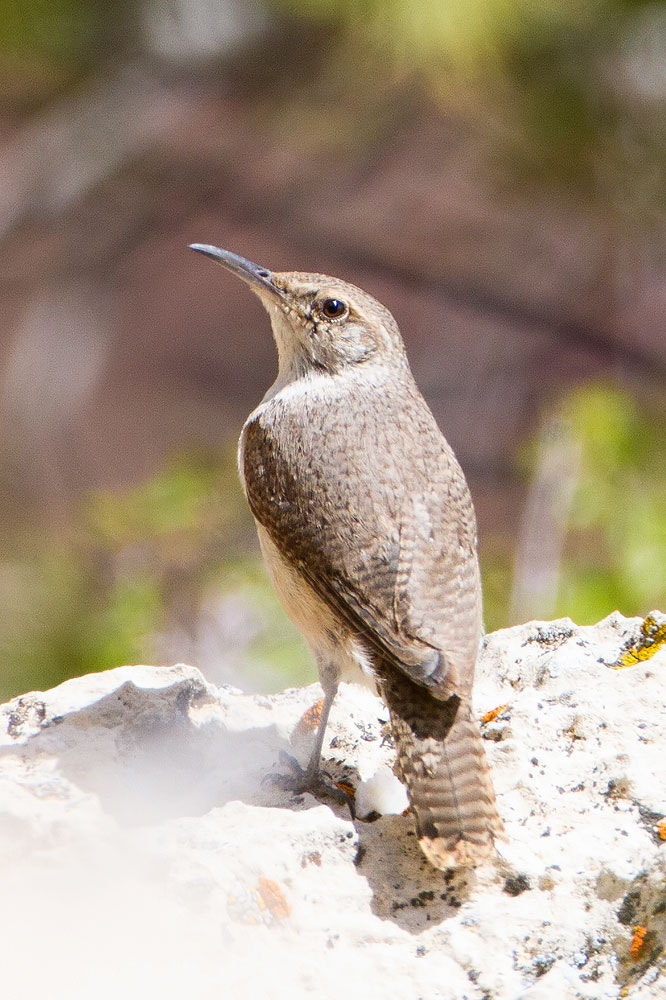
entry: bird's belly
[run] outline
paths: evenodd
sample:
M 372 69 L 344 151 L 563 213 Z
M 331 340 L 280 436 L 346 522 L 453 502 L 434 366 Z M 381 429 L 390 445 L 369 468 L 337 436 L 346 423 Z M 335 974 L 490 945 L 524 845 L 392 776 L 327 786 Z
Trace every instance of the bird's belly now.
M 288 616 L 300 631 L 315 657 L 322 682 L 326 673 L 333 680 L 342 680 L 375 687 L 374 676 L 369 655 L 354 636 L 300 575 L 283 557 L 264 528 L 257 523 L 258 537 L 266 568 L 274 588 Z

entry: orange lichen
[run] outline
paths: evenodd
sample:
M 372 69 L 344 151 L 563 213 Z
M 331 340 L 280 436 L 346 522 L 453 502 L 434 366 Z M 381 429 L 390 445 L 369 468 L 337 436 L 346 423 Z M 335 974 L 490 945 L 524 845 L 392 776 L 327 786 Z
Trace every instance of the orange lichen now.
M 296 727 L 296 732 L 304 734 L 316 731 L 320 723 L 324 704 L 324 700 L 320 699 L 311 706 L 301 717 Z
M 503 711 L 509 707 L 509 703 L 505 703 L 487 712 L 483 715 L 481 719 L 482 723 L 488 723 L 494 721 Z
M 659 836 L 661 840 L 666 841 L 666 818 L 657 823 L 657 831 Z
M 630 954 L 632 961 L 637 961 L 642 955 L 645 945 L 645 937 L 648 929 L 642 925 L 636 925 L 633 930 L 633 934 L 630 949 Z
M 640 627 L 640 637 L 634 642 L 627 645 L 616 663 L 612 665 L 616 669 L 622 669 L 650 659 L 656 652 L 666 644 L 666 621 L 658 621 L 652 613 L 646 617 Z
M 353 786 L 346 782 L 335 781 L 334 785 L 343 792 L 350 798 L 353 800 L 355 797 L 355 790 Z
M 291 909 L 278 883 L 261 875 L 258 881 L 258 891 L 268 910 L 274 918 L 287 918 L 291 913 Z

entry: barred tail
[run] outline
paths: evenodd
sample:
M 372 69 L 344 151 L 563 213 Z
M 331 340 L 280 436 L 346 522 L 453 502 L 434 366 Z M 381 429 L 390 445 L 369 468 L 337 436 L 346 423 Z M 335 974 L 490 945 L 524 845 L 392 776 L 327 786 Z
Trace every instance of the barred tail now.
M 503 836 L 503 825 L 496 808 L 495 797 L 480 731 L 473 717 L 470 703 L 454 695 L 445 701 L 439 700 L 406 678 L 386 676 L 382 689 L 390 710 L 399 768 L 406 785 L 415 817 L 420 845 L 429 861 L 437 868 L 475 867 L 492 853 L 495 838 Z

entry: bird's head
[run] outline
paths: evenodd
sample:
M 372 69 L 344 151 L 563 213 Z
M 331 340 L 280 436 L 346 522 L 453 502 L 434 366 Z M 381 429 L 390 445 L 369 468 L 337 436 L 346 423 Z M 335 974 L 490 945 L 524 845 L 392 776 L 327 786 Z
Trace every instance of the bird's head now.
M 371 296 L 352 284 L 325 275 L 296 272 L 273 272 L 231 252 L 210 245 L 194 244 L 190 248 L 211 258 L 245 281 L 259 297 L 269 314 L 279 355 L 280 381 L 285 382 L 317 371 L 335 375 L 359 366 L 381 366 L 402 367 L 407 365 L 403 343 L 396 323 L 389 311 Z

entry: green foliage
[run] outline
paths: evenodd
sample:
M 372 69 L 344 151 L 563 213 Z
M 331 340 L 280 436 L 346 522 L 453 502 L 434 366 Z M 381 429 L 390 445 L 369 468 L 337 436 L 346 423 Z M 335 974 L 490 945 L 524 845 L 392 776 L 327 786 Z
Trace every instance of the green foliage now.
M 572 390 L 553 409 L 557 433 L 567 435 L 581 450 L 572 502 L 568 513 L 555 608 L 548 610 L 547 617 L 568 616 L 581 625 L 594 623 L 616 609 L 627 616 L 644 615 L 655 609 L 666 607 L 666 413 L 663 408 L 648 409 L 615 384 L 591 383 Z M 511 601 L 514 554 L 504 533 L 480 538 L 486 625 L 488 631 L 516 623 L 512 618 Z M 517 466 L 526 482 L 534 477 L 543 437 L 540 433 L 518 451 Z
M 484 628 L 487 633 L 507 626 L 513 573 L 513 555 L 508 534 L 495 533 L 481 536 L 479 550 L 482 574 Z
M 323 20 L 345 26 L 395 60 L 414 68 L 427 68 L 458 63 L 470 66 L 479 60 L 498 59 L 509 46 L 526 37 L 590 19 L 601 4 L 597 1 L 588 4 L 566 3 L 548 0 L 449 0 L 445 4 L 438 0 L 274 0 L 277 6 L 293 15 Z
M 32 113 L 74 85 L 102 62 L 108 64 L 125 43 L 123 36 L 130 24 L 127 18 L 130 5 L 123 0 L 105 0 L 104 4 L 91 0 L 0 0 L 0 111 L 9 110 L 12 115 L 21 116 Z
M 0 0 L 0 52 L 40 56 L 67 62 L 83 60 L 88 61 L 102 32 L 109 24 L 118 8 L 118 3 L 99 4 L 91 0 L 9 0 Z
M 74 522 L 58 534 L 33 534 L 14 540 L 14 552 L 0 561 L 0 649 L 5 667 L 0 680 L 0 700 L 33 688 L 49 687 L 73 675 L 134 662 L 154 662 L 164 650 L 163 636 L 172 636 L 167 646 L 171 660 L 184 657 L 177 645 L 197 658 L 204 606 L 234 595 L 232 609 L 242 620 L 240 629 L 227 622 L 238 650 L 232 662 L 244 687 L 267 690 L 311 678 L 309 659 L 301 641 L 280 610 L 257 554 L 249 558 L 246 551 L 254 532 L 237 481 L 232 452 L 219 456 L 192 455 L 172 460 L 159 474 L 124 492 L 99 492 L 87 499 Z M 231 650 L 219 648 L 228 660 Z
M 571 513 L 570 532 L 564 558 L 562 581 L 557 611 L 582 622 L 594 622 L 616 608 L 628 615 L 644 614 L 657 607 L 666 606 L 666 420 L 663 413 L 654 415 L 644 411 L 625 391 L 610 385 L 594 385 L 574 391 L 563 404 L 563 415 L 582 444 L 580 476 Z
M 373 103 L 376 118 L 377 91 L 382 89 L 391 105 L 401 106 L 392 86 L 396 80 L 413 81 L 450 112 L 469 118 L 492 143 L 492 159 L 497 183 L 517 185 L 524 196 L 526 183 L 549 188 L 565 198 L 580 197 L 604 211 L 650 222 L 661 210 L 664 198 L 663 167 L 666 156 L 663 92 L 650 81 L 659 73 L 659 54 L 664 35 L 663 0 L 651 3 L 634 0 L 402 0 L 271 0 L 274 6 L 296 18 L 322 23 L 334 31 L 333 54 L 323 71 L 331 79 L 346 78 L 351 96 L 349 120 L 333 131 L 342 138 L 353 132 L 360 104 Z M 646 93 L 636 96 L 634 84 L 645 79 Z M 323 118 L 330 125 L 330 107 Z M 308 76 L 308 95 L 314 83 Z

